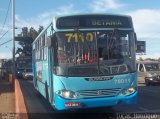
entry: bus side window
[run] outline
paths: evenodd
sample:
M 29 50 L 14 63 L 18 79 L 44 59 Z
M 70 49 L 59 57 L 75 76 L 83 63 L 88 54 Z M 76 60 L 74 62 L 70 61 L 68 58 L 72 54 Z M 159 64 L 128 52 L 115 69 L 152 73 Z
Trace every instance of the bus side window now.
M 44 47 L 44 60 L 48 59 L 47 58 L 47 47 Z

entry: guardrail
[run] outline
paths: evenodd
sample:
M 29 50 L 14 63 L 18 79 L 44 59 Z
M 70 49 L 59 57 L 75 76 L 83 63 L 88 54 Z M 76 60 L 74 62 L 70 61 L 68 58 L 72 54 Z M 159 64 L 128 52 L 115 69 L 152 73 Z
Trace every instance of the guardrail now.
M 18 78 L 17 80 L 16 78 L 13 85 L 15 88 L 15 107 L 16 115 L 21 119 L 28 119 L 27 109 L 25 103 L 22 91 L 20 85 Z M 8 73 L 7 75 L 6 73 L 6 80 L 10 82 L 11 84 L 13 82 L 13 78 L 12 74 Z

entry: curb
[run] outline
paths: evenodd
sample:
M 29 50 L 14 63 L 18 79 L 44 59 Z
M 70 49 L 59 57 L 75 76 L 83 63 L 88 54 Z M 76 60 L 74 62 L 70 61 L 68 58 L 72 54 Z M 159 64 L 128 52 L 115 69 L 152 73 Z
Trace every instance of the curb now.
M 24 99 L 20 86 L 18 79 L 15 79 L 15 101 L 16 109 L 16 113 L 19 114 L 20 118 L 21 119 L 21 118 L 24 119 L 28 119 L 27 110 L 25 104 Z

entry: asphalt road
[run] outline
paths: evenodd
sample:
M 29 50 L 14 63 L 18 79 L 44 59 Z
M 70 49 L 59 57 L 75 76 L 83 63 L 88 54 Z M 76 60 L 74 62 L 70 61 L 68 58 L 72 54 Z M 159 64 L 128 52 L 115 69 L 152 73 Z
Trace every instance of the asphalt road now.
M 160 85 L 158 86 L 151 86 L 147 87 L 143 84 L 139 84 L 138 104 L 134 105 L 118 105 L 114 107 L 111 109 L 107 108 L 101 109 L 93 109 L 76 111 L 62 112 L 63 111 L 59 112 L 54 111 L 50 105 L 34 88 L 31 80 L 20 80 L 20 84 L 22 89 L 22 92 L 24 96 L 26 106 L 29 113 L 30 114 L 28 114 L 30 118 L 46 119 L 50 118 L 55 119 L 90 119 L 94 118 L 98 119 L 117 118 L 121 119 L 125 117 L 118 114 L 125 114 L 126 118 L 130 118 L 132 117 L 135 118 L 132 114 L 131 117 L 127 115 L 126 114 L 141 113 L 146 114 L 151 113 L 156 114 L 156 116 L 160 114 Z M 160 116 L 159 116 L 155 118 L 160 118 Z

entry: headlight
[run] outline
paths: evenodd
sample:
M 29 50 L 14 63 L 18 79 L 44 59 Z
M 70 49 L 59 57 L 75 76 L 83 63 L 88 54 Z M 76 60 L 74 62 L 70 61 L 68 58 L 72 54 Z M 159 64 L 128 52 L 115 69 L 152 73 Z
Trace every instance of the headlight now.
M 77 99 L 78 97 L 76 93 L 72 91 L 66 90 L 61 90 L 57 92 L 58 95 L 64 98 L 69 99 Z
M 128 89 L 129 94 L 130 93 L 134 93 L 136 89 L 132 87 L 131 87 L 129 88 Z
M 120 95 L 125 95 L 125 96 L 133 94 L 136 90 L 136 89 L 137 88 L 131 87 L 127 89 L 123 89 L 120 93 Z
M 124 89 L 118 94 L 124 96 L 125 96 L 133 94 L 137 89 L 138 88 L 134 86 L 134 82 L 133 81 L 128 89 Z

